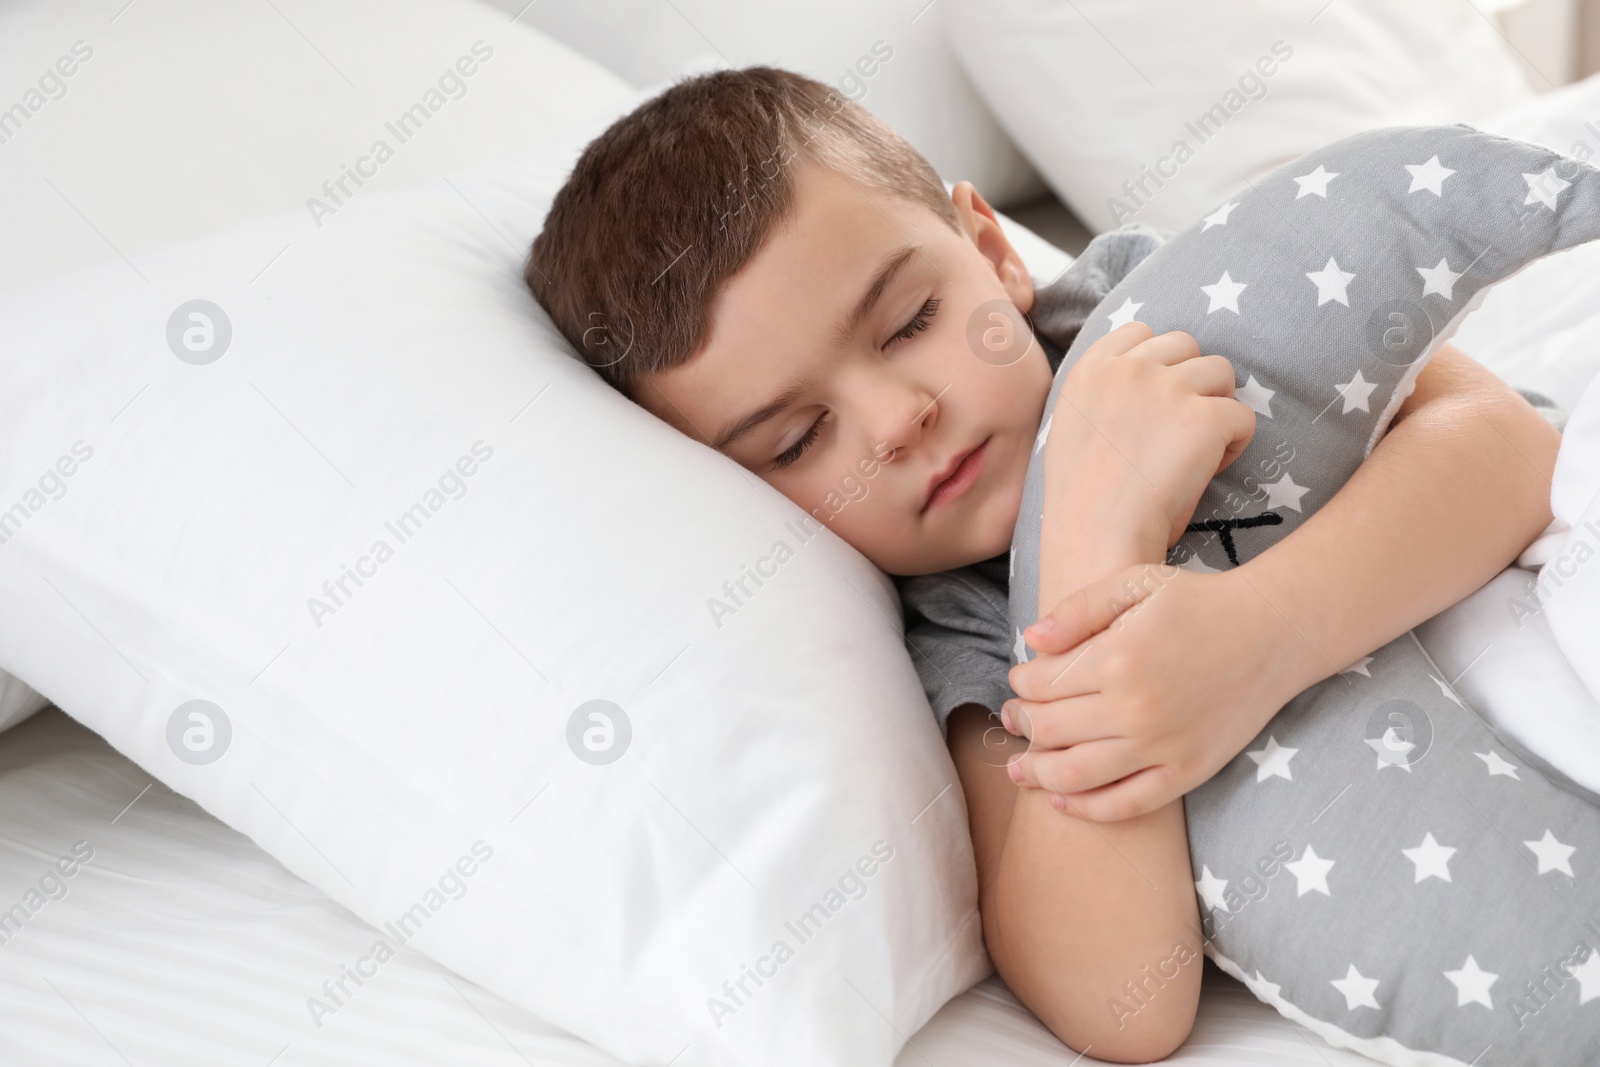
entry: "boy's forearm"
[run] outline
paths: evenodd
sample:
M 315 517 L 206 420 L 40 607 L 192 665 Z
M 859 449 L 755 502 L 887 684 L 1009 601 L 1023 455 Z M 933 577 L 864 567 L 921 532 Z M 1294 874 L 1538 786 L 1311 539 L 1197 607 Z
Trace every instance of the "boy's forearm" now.
M 1165 1056 L 1190 1033 L 1198 997 L 1202 943 L 1181 797 L 1148 814 L 1110 824 L 1098 824 L 1052 808 L 1044 791 L 1021 790 L 1011 811 L 991 878 L 982 890 L 986 939 L 999 970 L 1018 995 L 1067 1044 L 1102 1058 L 1140 1062 Z M 1041 545 L 1039 604 L 1053 605 L 1080 587 L 1138 562 L 1161 562 L 1163 546 L 1142 545 L 1109 516 L 1092 517 L 1088 503 L 1057 500 L 1047 492 L 1044 507 Z M 1126 983 L 1162 993 L 1136 1012 L 1128 1008 Z M 1150 968 L 1162 970 L 1162 978 L 1150 979 Z
M 1317 513 L 1281 541 L 1234 572 L 1261 596 L 1264 608 L 1280 621 L 1294 693 L 1338 672 L 1476 590 L 1511 563 L 1550 523 L 1549 492 L 1560 435 L 1529 404 L 1490 372 L 1446 345 L 1419 377 L 1416 395 L 1352 477 Z
M 1112 823 L 1095 823 L 1056 811 L 1042 790 L 1024 789 L 1016 794 L 1003 853 L 983 914 L 986 943 L 1000 973 L 1025 1004 L 1067 1045 L 1101 1059 L 1140 1062 L 1164 1057 L 1185 1040 L 1193 1024 L 1201 981 L 1203 941 L 1187 842 L 1184 803 L 1180 797 L 1149 813 Z

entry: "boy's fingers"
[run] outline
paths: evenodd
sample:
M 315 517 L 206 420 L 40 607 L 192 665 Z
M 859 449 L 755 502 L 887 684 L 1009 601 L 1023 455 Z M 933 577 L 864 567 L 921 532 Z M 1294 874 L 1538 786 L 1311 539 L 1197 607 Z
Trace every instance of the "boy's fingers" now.
M 1019 699 L 1007 702 L 1009 720 L 1015 733 L 1027 739 L 1029 749 L 1038 752 L 1062 749 L 1075 744 L 1116 736 L 1106 711 L 1106 699 L 1097 692 L 1078 696 L 1043 702 Z
M 1234 399 L 1236 386 L 1234 368 L 1226 358 L 1220 355 L 1195 356 L 1175 366 L 1173 371 L 1199 396 Z
M 1176 568 L 1167 565 L 1138 564 L 1096 581 L 1068 595 L 1051 611 L 1024 630 L 1024 638 L 1029 646 L 1040 652 L 1059 653 L 1070 649 L 1105 629 L 1121 613 L 1150 595 Z
M 1100 691 L 1096 642 L 1092 641 L 1058 654 L 1042 654 L 1027 662 L 1014 665 L 1007 673 L 1011 689 L 1019 698 L 1043 703 Z
M 1188 332 L 1175 330 L 1165 332 L 1141 342 L 1137 347 L 1141 356 L 1171 367 L 1199 357 L 1200 350 L 1196 339 Z
M 1022 786 L 1042 788 L 1054 793 L 1078 793 L 1112 783 L 1134 772 L 1140 765 L 1134 746 L 1121 737 L 1084 742 L 1067 749 L 1029 752 L 1009 763 L 1012 779 Z
M 1026 629 L 1023 635 L 1029 647 L 1043 653 L 1060 653 L 1072 648 L 1106 627 L 1122 610 L 1114 599 L 1107 600 L 1109 579 L 1101 579 L 1070 594 Z
M 1090 350 L 1105 356 L 1116 356 L 1131 350 L 1152 337 L 1155 333 L 1148 325 L 1136 320 L 1132 320 L 1109 332 L 1090 346 Z
M 1120 781 L 1091 790 L 1070 795 L 1058 794 L 1051 797 L 1052 805 L 1065 813 L 1094 822 L 1115 822 L 1156 811 L 1183 794 L 1174 792 L 1167 770 L 1164 766 L 1156 765 L 1140 770 Z
M 1231 437 L 1217 469 L 1217 474 L 1225 469 L 1244 452 L 1252 440 L 1257 427 L 1257 413 L 1244 402 L 1230 399 L 1222 408 L 1223 415 L 1228 424 Z

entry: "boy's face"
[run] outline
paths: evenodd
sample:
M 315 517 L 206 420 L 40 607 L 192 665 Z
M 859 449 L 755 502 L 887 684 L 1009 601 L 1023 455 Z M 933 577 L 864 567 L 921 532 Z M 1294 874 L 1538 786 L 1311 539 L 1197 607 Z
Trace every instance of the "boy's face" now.
M 706 344 L 691 361 L 647 379 L 635 393 L 639 403 L 681 431 L 719 449 L 810 512 L 889 574 L 918 576 L 991 558 L 1008 549 L 1019 511 L 1025 476 L 1052 379 L 1047 357 L 1019 313 L 1033 307 L 1033 282 L 983 199 L 964 181 L 951 193 L 963 231 L 958 234 L 926 207 L 860 187 L 829 169 L 797 159 L 795 202 L 760 250 L 714 297 Z M 798 383 L 798 390 L 782 410 L 729 441 L 726 434 Z M 931 484 L 981 444 L 982 449 L 953 480 L 965 488 L 929 502 Z

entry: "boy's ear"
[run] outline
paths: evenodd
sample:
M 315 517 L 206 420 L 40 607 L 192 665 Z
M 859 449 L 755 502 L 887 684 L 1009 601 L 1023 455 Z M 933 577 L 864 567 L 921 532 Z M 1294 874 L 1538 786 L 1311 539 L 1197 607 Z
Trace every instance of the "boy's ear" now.
M 1027 268 L 1003 232 L 994 212 L 969 180 L 955 183 L 951 196 L 961 227 L 983 256 L 989 260 L 1013 304 L 1024 313 L 1030 311 L 1034 301 L 1034 285 Z

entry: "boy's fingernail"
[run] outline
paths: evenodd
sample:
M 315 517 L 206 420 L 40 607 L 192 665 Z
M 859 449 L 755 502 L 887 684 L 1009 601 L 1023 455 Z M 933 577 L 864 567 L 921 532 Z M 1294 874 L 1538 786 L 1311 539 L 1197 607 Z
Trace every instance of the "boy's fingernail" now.
M 1052 805 L 1056 810 L 1064 812 L 1066 807 L 1065 797 L 1059 793 L 1052 793 L 1050 797 L 1050 801 Z
M 1009 733 L 1016 734 L 1014 711 L 1015 711 L 1017 706 L 1015 701 L 1007 701 L 1002 705 L 1000 718 L 1003 726 Z
M 1053 621 L 1049 616 L 1040 619 L 1027 629 L 1030 636 L 1040 639 L 1048 639 L 1054 631 Z
M 1013 781 L 1018 784 L 1021 784 L 1023 780 L 1022 772 L 1020 766 L 1020 756 L 1019 759 L 1011 761 L 1008 765 L 1008 772 Z

